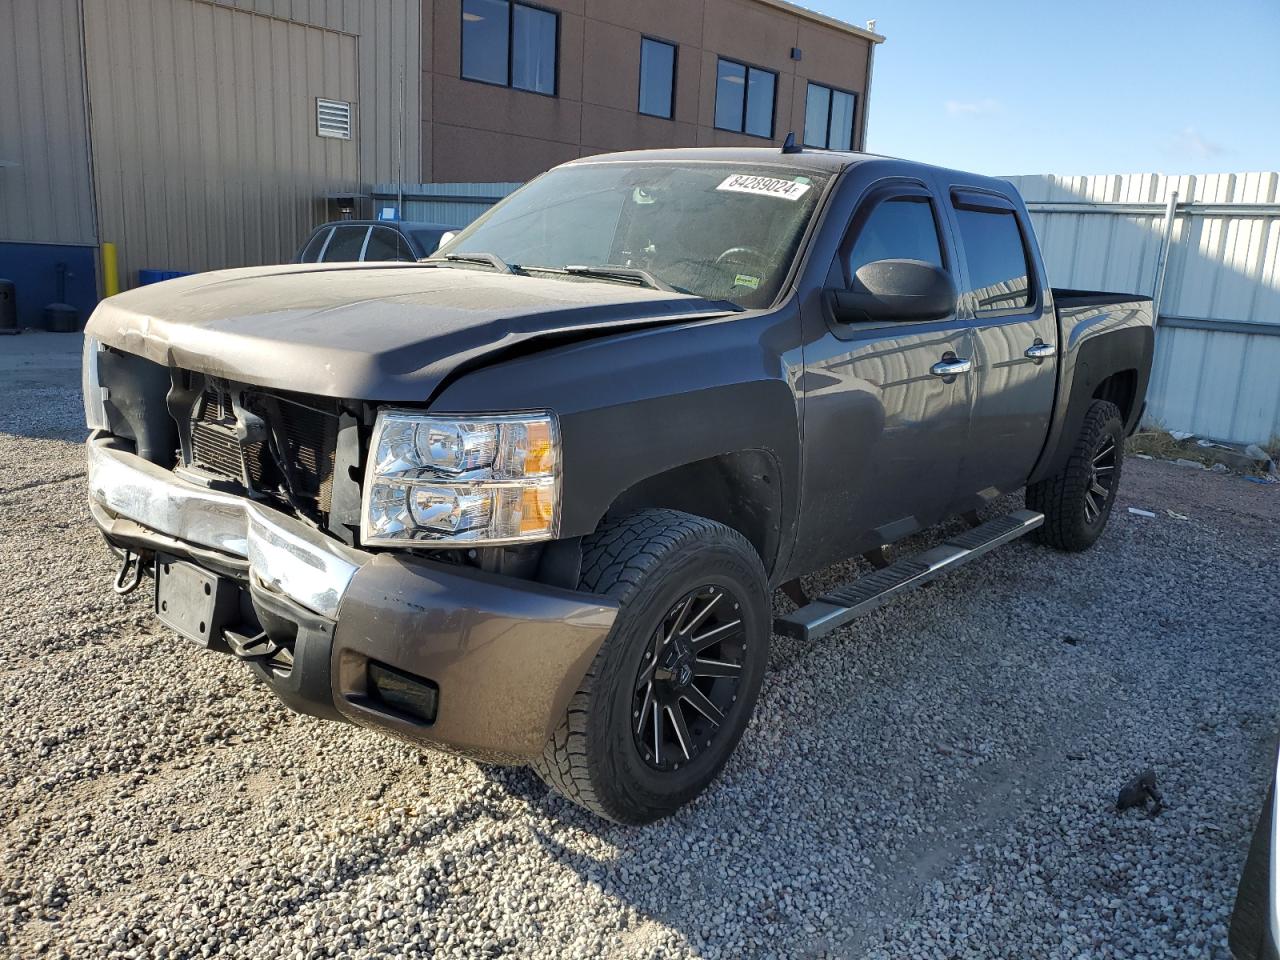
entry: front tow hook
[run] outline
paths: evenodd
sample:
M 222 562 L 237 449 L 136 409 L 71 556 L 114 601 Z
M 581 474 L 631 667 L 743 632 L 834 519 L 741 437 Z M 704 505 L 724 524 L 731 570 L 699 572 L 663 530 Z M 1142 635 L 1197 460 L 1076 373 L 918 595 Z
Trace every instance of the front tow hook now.
M 116 593 L 121 596 L 129 594 L 140 585 L 143 575 L 143 566 L 141 556 L 126 548 L 122 554 L 120 566 L 113 582 L 113 588 Z
M 265 659 L 274 656 L 280 649 L 279 645 L 273 642 L 264 630 L 253 636 L 246 635 L 226 628 L 223 632 L 223 637 L 231 651 L 236 657 L 247 660 Z

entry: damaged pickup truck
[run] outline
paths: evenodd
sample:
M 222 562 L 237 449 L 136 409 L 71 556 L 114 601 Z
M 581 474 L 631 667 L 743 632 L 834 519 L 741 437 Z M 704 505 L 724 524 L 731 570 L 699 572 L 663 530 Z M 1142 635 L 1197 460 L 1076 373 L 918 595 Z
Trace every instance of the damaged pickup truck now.
M 1050 288 L 1022 199 L 1006 182 L 894 159 L 787 148 L 678 150 L 607 155 L 568 163 L 531 182 L 419 263 L 304 264 L 213 272 L 131 291 L 102 302 L 87 327 L 84 373 L 91 514 L 120 558 L 119 591 L 154 576 L 155 614 L 189 642 L 239 658 L 291 708 L 492 762 L 527 764 L 571 800 L 616 822 L 643 823 L 673 812 L 709 785 L 743 735 L 765 674 L 771 632 L 815 639 L 918 584 L 1028 532 L 1064 551 L 1090 547 L 1106 525 L 1120 480 L 1124 440 L 1140 419 L 1154 344 L 1150 303 L 1141 297 Z M 880 569 L 810 601 L 796 578 L 857 554 Z M 892 557 L 895 542 L 954 515 L 970 518 L 968 530 L 917 556 Z M 984 504 L 1024 486 L 1026 509 L 979 522 Z M 781 586 L 800 604 L 774 619 L 770 593 Z

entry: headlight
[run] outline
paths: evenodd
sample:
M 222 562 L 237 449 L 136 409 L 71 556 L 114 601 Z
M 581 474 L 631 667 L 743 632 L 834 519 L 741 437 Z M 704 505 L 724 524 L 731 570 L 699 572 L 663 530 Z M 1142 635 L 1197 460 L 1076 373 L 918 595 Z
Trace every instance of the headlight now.
M 84 340 L 82 360 L 82 387 L 86 424 L 90 431 L 110 429 L 104 405 L 106 391 L 99 383 L 98 356 L 101 349 L 100 343 L 94 338 L 86 336 Z
M 478 546 L 555 539 L 559 526 L 559 437 L 556 417 L 548 413 L 446 418 L 385 409 L 378 414 L 371 443 L 362 504 L 362 542 L 367 545 Z

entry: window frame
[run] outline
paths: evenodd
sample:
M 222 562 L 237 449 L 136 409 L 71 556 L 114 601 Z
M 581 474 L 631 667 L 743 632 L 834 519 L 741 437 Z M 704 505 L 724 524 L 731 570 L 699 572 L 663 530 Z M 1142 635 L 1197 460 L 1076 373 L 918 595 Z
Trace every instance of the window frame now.
M 642 34 L 640 40 L 640 58 L 638 68 L 637 114 L 675 122 L 677 81 L 679 65 L 679 45 L 673 41 L 650 35 Z M 667 115 L 656 114 L 645 111 L 642 107 L 644 86 L 644 46 L 646 42 L 660 44 L 670 47 L 672 51 L 672 60 L 670 82 L 670 95 Z
M 560 57 L 562 24 L 559 10 L 523 0 L 500 0 L 507 5 L 506 82 L 502 83 L 484 78 L 468 76 L 464 71 L 465 32 L 464 21 L 466 10 L 464 0 L 459 5 L 459 78 L 463 80 L 550 98 L 558 98 L 560 94 Z M 515 9 L 518 6 L 553 15 L 555 23 L 553 83 L 551 93 L 514 85 Z
M 713 106 L 713 129 L 768 141 L 773 141 L 776 135 L 777 121 L 778 72 L 771 69 L 717 54 L 715 78 L 716 86 L 716 100 Z M 715 114 L 717 113 L 720 70 L 721 61 L 744 69 L 742 106 L 738 128 L 724 127 L 715 122 Z M 750 74 L 752 70 L 769 74 L 773 79 L 770 107 L 770 133 L 766 136 L 746 131 L 746 120 L 749 110 Z
M 956 233 L 956 241 L 964 261 L 964 287 L 973 288 L 974 280 L 969 272 L 968 249 L 957 211 L 962 211 L 1011 216 L 1018 233 L 1027 272 L 1028 300 L 1025 305 L 994 308 L 980 308 L 974 295 L 975 289 L 964 289 L 961 298 L 967 302 L 970 316 L 974 319 L 999 319 L 1005 317 L 1020 317 L 1040 313 L 1043 308 L 1043 285 L 1029 239 L 1030 229 L 1017 205 L 1006 196 L 998 192 L 976 187 L 953 185 L 948 191 Z
M 849 139 L 849 146 L 840 148 L 837 152 L 850 152 L 855 150 L 857 126 L 857 115 L 859 96 L 857 92 L 806 79 L 805 115 L 807 120 L 807 116 L 810 90 L 815 87 L 826 90 L 828 94 L 826 117 L 824 132 L 825 145 L 810 144 L 803 130 L 801 137 L 802 145 L 807 148 L 829 150 L 837 149 L 830 146 L 830 129 L 832 114 L 834 107 L 834 94 L 838 93 L 850 96 L 853 100 L 853 106 Z

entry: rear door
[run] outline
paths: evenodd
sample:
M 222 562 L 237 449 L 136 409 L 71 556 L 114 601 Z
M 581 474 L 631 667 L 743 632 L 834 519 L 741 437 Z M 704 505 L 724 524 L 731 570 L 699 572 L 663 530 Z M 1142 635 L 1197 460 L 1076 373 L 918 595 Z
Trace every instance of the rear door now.
M 812 553 L 810 568 L 898 539 L 947 515 L 956 497 L 960 464 L 968 432 L 971 400 L 967 375 L 941 376 L 932 371 L 940 361 L 969 357 L 970 335 L 962 319 L 954 315 L 937 321 L 840 323 L 827 311 L 820 319 L 806 313 L 804 436 L 805 488 L 801 540 Z M 922 260 L 945 268 L 960 282 L 937 199 L 921 181 L 895 178 L 873 184 L 855 210 L 836 262 L 831 265 L 827 287 L 850 286 L 857 268 L 875 260 L 899 258 Z
M 960 251 L 964 281 L 960 309 L 973 330 L 972 379 L 975 395 L 972 425 L 961 469 L 961 487 L 975 495 L 974 504 L 1023 485 L 1037 460 L 1047 436 L 1054 399 L 1057 370 L 1056 322 L 1051 297 L 1039 272 L 1031 230 L 1023 212 L 1006 196 L 988 189 L 954 184 L 944 193 Z

